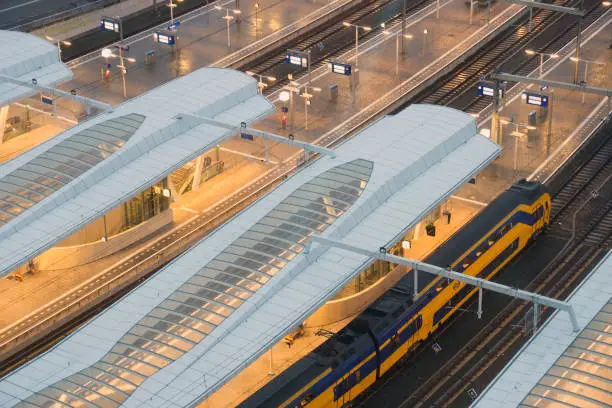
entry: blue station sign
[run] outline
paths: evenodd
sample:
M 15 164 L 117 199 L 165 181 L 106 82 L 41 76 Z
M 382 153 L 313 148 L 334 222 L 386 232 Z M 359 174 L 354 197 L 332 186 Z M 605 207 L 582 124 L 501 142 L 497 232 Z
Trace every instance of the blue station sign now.
M 120 28 L 120 24 L 118 20 L 110 17 L 102 17 L 100 21 L 100 26 L 102 30 L 110 31 L 119 32 Z
M 179 27 L 181 23 L 179 22 L 181 21 L 175 21 L 173 24 L 168 26 L 168 30 L 172 31 Z
M 526 104 L 531 105 L 533 105 L 543 107 L 547 107 L 548 105 L 548 96 L 546 95 L 529 92 L 523 92 L 522 97 Z
M 170 45 L 174 45 L 175 43 L 175 35 L 159 31 L 153 34 L 153 37 L 154 41 L 160 43 Z
M 482 82 L 478 84 L 477 90 L 477 94 L 481 96 L 488 96 L 493 97 L 495 92 L 495 87 L 494 85 L 489 83 Z M 499 91 L 499 95 L 503 97 L 503 91 L 500 87 Z
M 250 134 L 242 132 L 241 134 L 241 138 L 244 139 L 252 141 L 254 140 L 254 136 Z
M 287 52 L 286 56 L 285 57 L 285 62 L 293 65 L 297 65 L 306 68 L 308 67 L 308 59 L 306 56 L 290 52 Z
M 350 64 L 342 63 L 333 61 L 329 61 L 328 66 L 330 67 L 330 71 L 333 73 L 350 76 L 352 71 L 352 68 Z
M 53 105 L 54 103 L 54 101 L 52 97 L 42 94 L 41 95 L 41 102 L 45 104 Z

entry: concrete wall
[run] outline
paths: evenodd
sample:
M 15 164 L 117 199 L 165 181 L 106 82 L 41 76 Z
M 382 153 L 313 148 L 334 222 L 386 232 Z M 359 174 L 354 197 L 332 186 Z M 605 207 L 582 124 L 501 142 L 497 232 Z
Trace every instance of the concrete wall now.
M 396 284 L 399 280 L 406 272 L 406 268 L 400 265 L 395 268 L 385 276 L 366 289 L 356 294 L 340 299 L 329 301 L 306 320 L 306 326 L 312 328 L 331 324 L 342 320 L 362 311 L 376 299 L 379 297 L 392 286 Z
M 56 246 L 45 252 L 36 258 L 37 270 L 45 270 L 64 269 L 86 264 L 115 253 L 139 241 L 171 223 L 173 219 L 173 210 L 167 210 L 157 215 L 133 228 L 113 236 L 110 236 L 108 242 L 101 240 L 84 244 L 71 246 Z

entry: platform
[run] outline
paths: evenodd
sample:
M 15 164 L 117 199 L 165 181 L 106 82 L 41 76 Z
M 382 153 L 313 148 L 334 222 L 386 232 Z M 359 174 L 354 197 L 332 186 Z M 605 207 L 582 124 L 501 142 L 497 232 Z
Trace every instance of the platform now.
M 0 208 L 0 274 L 6 274 L 103 215 L 132 196 L 162 179 L 191 160 L 212 148 L 234 133 L 224 128 L 202 123 L 188 115 L 202 115 L 220 120 L 249 123 L 269 114 L 273 107 L 262 96 L 257 94 L 256 81 L 245 74 L 232 70 L 216 68 L 203 68 L 123 104 L 115 109 L 76 126 L 45 143 L 0 166 L 0 180 L 4 199 Z
M 32 361 L 0 382 L 0 405 L 10 406 L 21 400 L 39 406 L 58 399 L 69 405 L 81 401 L 103 401 L 110 406 L 180 407 L 195 403 L 220 386 L 265 351 L 341 288 L 369 262 L 364 257 L 314 245 L 307 255 L 302 252 L 305 241 L 311 234 L 360 240 L 364 244 L 377 247 L 395 242 L 443 200 L 496 157 L 500 150 L 495 144 L 476 133 L 475 120 L 468 115 L 442 107 L 415 105 L 396 116 L 383 119 L 337 149 L 337 159 L 324 158 L 308 166 L 219 229 L 49 352 Z M 415 129 L 407 137 L 403 131 L 406 127 Z M 405 148 L 397 149 L 400 140 Z
M 567 299 L 576 312 L 582 331 L 574 332 L 570 323 L 563 313 L 555 312 L 494 380 L 474 403 L 471 408 L 550 407 L 609 407 L 612 399 L 609 374 L 612 355 L 612 267 L 612 252 L 610 252 Z

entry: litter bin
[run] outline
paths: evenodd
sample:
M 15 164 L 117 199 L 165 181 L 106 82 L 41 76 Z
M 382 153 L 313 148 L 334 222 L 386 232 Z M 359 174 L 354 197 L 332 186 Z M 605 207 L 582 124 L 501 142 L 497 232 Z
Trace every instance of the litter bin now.
M 336 85 L 331 85 L 329 86 L 330 96 L 330 100 L 334 102 L 338 101 L 337 100 L 338 94 L 338 86 Z

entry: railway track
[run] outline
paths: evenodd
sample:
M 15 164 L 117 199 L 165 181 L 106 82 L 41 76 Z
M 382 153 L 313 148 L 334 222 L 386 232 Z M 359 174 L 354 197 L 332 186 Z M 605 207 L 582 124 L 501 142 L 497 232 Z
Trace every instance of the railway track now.
M 530 29 L 530 25 L 527 18 L 522 18 L 515 26 L 508 29 L 479 51 L 471 58 L 440 80 L 436 86 L 424 91 L 408 102 L 399 107 L 397 111 L 401 110 L 410 103 L 425 103 L 449 106 L 470 113 L 479 113 L 490 104 L 490 98 L 476 95 L 474 91 L 478 82 L 488 75 L 497 67 L 503 67 L 504 72 L 509 72 L 521 75 L 527 75 L 537 68 L 539 64 L 539 56 L 530 56 L 522 52 L 527 45 L 539 51 L 549 53 L 556 53 L 575 36 L 577 21 L 575 17 L 565 16 L 546 10 L 540 10 L 534 13 Z M 600 2 L 592 1 L 586 1 L 585 6 L 587 13 L 583 20 L 583 26 L 588 26 L 600 17 L 606 10 L 602 7 Z M 580 4 L 575 0 L 568 1 L 554 1 L 555 4 L 571 7 Z M 508 82 L 507 89 L 515 84 Z
M 565 245 L 539 273 L 534 275 L 523 289 L 561 299 L 565 298 L 612 247 L 612 134 L 603 145 L 561 188 L 553 197 L 553 214 L 548 234 L 560 235 L 555 225 L 563 225 Z M 433 407 L 467 407 L 473 402 L 467 391 L 473 389 L 477 392 L 483 390 L 491 379 L 495 376 L 528 339 L 531 331 L 547 318 L 553 310 L 542 307 L 539 319 L 534 323 L 532 304 L 516 299 L 506 303 L 492 319 L 479 327 L 478 332 L 470 336 L 470 340 L 430 376 L 420 381 L 418 386 L 409 391 L 399 406 L 404 408 Z M 383 383 L 358 402 L 357 406 L 368 406 L 369 401 L 377 401 L 377 396 L 391 392 L 384 386 L 404 375 L 407 369 L 418 369 L 410 361 L 419 358 L 419 353 L 427 352 L 432 344 L 446 335 L 446 331 L 460 320 L 472 319 L 477 302 L 473 298 L 454 318 L 412 355 L 407 357 L 402 365 L 392 372 L 389 377 L 383 379 Z
M 379 24 L 383 23 L 391 25 L 401 20 L 403 0 L 390 0 L 382 1 L 375 1 L 348 17 L 331 25 L 326 29 L 314 35 L 295 43 L 288 48 L 305 52 L 310 51 L 311 65 L 312 71 L 324 65 L 328 59 L 342 54 L 354 47 L 355 32 L 353 28 L 348 29 L 341 23 L 344 21 L 362 26 L 372 27 L 370 31 L 360 31 L 359 41 L 366 40 L 382 31 Z M 293 75 L 293 81 L 307 75 L 304 69 L 284 62 L 285 51 L 267 55 L 253 64 L 248 65 L 244 69 L 258 74 L 276 77 L 277 80 L 265 89 L 264 94 L 269 95 L 289 83 L 288 74 Z M 432 0 L 414 0 L 407 5 L 406 14 L 408 16 L 421 10 L 434 1 Z

